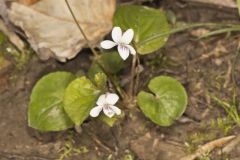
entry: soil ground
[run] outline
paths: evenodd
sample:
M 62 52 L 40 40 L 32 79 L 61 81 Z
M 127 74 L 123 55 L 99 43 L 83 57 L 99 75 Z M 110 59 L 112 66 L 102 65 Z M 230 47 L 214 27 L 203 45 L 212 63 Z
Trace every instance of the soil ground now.
M 62 70 L 70 71 L 75 73 L 80 69 L 86 70 L 89 67 L 91 55 L 89 50 L 83 50 L 75 59 L 65 63 L 60 63 L 54 60 L 50 60 L 46 62 L 40 61 L 36 56 L 32 56 L 28 64 L 20 70 L 16 68 L 11 58 L 9 67 L 0 72 L 0 160 L 46 160 L 57 159 L 64 155 L 69 155 L 64 159 L 71 160 L 169 160 L 177 160 L 184 156 L 192 153 L 200 145 L 213 140 L 229 135 L 238 135 L 240 130 L 236 125 L 226 120 L 227 114 L 220 106 L 211 100 L 209 93 L 229 102 L 232 98 L 232 91 L 234 87 L 231 75 L 234 72 L 236 84 L 238 90 L 240 85 L 240 59 L 236 59 L 237 49 L 240 38 L 239 33 L 223 34 L 205 39 L 197 40 L 196 35 L 203 31 L 203 27 L 194 30 L 190 30 L 175 34 L 170 37 L 165 47 L 156 53 L 141 58 L 144 70 L 140 78 L 142 83 L 139 85 L 144 86 L 150 78 L 156 75 L 169 75 L 178 79 L 186 87 L 189 98 L 189 102 L 188 107 L 182 118 L 170 127 L 160 127 L 154 124 L 143 115 L 137 107 L 129 111 L 125 111 L 126 116 L 113 127 L 109 127 L 104 123 L 90 119 L 86 120 L 82 126 L 82 133 L 77 133 L 73 128 L 64 132 L 42 133 L 28 127 L 26 114 L 30 95 L 33 87 L 37 80 L 46 74 L 53 71 Z M 199 22 L 239 23 L 239 18 L 237 10 L 183 1 L 168 0 L 154 3 L 146 3 L 146 5 L 173 11 L 176 15 L 177 21 L 186 23 Z M 240 160 L 240 145 L 237 145 L 232 151 L 227 154 L 218 153 L 216 151 L 204 157 L 214 160 L 224 160 L 228 158 L 232 160 Z M 233 63 L 236 63 L 233 70 Z

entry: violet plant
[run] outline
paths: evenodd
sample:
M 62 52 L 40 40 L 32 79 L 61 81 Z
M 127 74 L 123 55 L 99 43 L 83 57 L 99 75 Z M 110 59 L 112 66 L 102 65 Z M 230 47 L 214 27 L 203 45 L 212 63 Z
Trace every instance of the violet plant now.
M 113 41 L 109 40 L 105 40 L 100 43 L 101 49 L 99 54 L 89 43 L 89 46 L 95 57 L 90 68 L 85 75 L 79 76 L 69 72 L 58 71 L 44 76 L 37 82 L 32 91 L 28 111 L 28 118 L 29 126 L 42 131 L 59 131 L 81 125 L 89 117 L 97 118 L 112 126 L 116 120 L 120 119 L 122 113 L 127 109 L 131 107 L 140 107 L 141 111 L 153 122 L 161 126 L 171 126 L 184 112 L 187 105 L 187 95 L 185 89 L 178 80 L 168 76 L 161 76 L 151 77 L 148 85 L 149 91 L 147 92 L 139 89 L 139 76 L 140 56 L 144 59 L 144 55 L 153 53 L 161 48 L 166 42 L 168 38 L 168 33 L 161 37 L 155 35 L 163 34 L 170 31 L 164 12 L 159 10 L 147 7 L 131 5 L 123 5 L 118 8 L 114 16 L 113 21 L 114 26 L 111 34 Z M 128 86 L 122 86 L 119 82 L 119 71 L 124 68 L 128 58 L 132 60 L 132 64 Z M 76 23 L 87 41 L 87 37 L 81 27 L 76 20 Z M 65 0 L 74 19 L 76 19 L 67 1 Z

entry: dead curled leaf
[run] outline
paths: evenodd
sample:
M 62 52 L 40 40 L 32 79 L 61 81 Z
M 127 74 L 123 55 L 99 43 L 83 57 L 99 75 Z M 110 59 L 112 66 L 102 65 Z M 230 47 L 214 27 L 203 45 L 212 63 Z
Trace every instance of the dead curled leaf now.
M 64 62 L 68 59 L 74 58 L 82 48 L 86 46 L 86 42 L 80 32 L 73 20 L 64 0 L 42 0 L 30 6 L 25 6 L 16 2 L 12 3 L 10 9 L 8 9 L 8 14 L 10 19 L 12 23 L 21 28 L 25 33 L 28 38 L 28 40 L 32 47 L 37 53 L 41 59 L 46 60 L 50 57 L 54 57 L 63 62 Z M 111 30 L 112 26 L 112 19 L 115 9 L 116 4 L 115 0 L 68 0 L 74 13 L 91 43 L 94 45 L 98 42 Z

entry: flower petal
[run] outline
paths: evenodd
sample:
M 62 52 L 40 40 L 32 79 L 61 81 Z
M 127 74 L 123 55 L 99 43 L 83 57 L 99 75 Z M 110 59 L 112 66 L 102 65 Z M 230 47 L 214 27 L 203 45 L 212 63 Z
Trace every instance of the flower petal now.
M 98 106 L 104 106 L 102 105 L 106 104 L 106 97 L 107 95 L 106 94 L 102 94 L 98 99 L 96 103 Z
M 136 54 L 136 52 L 134 48 L 130 45 L 126 45 L 129 49 L 131 54 L 134 55 Z
M 103 107 L 101 106 L 97 106 L 93 108 L 92 108 L 90 112 L 90 116 L 93 117 L 97 117 L 102 110 Z
M 109 104 L 113 105 L 117 103 L 116 102 L 119 100 L 119 96 L 117 94 L 113 93 L 107 93 L 106 96 L 106 103 Z
M 114 27 L 112 31 L 112 37 L 113 41 L 117 43 L 121 41 L 120 40 L 122 39 L 122 31 L 120 27 Z
M 120 55 L 120 57 L 124 60 L 126 60 L 128 58 L 129 54 L 129 48 L 127 46 L 119 45 L 118 46 L 118 51 Z
M 106 49 L 110 49 L 117 45 L 115 42 L 108 40 L 104 40 L 106 41 L 102 41 L 100 44 L 102 48 Z
M 110 118 L 112 118 L 113 117 L 115 113 L 113 109 L 112 108 L 108 106 L 109 107 L 104 107 L 103 110 L 104 114 Z
M 128 29 L 127 31 L 123 33 L 122 37 L 121 42 L 125 44 L 129 44 L 132 40 L 134 36 L 134 33 L 133 29 Z
M 112 110 L 118 115 L 122 114 L 121 113 L 121 111 L 118 107 L 114 106 L 111 106 Z

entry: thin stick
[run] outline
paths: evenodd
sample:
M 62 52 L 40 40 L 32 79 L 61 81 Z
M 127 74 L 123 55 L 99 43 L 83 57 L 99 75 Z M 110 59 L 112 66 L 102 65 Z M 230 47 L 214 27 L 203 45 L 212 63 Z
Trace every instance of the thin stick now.
M 69 3 L 68 0 L 65 0 L 65 1 L 70 12 L 74 20 L 74 21 L 78 27 L 80 31 L 87 43 L 87 44 L 96 58 L 97 63 L 105 74 L 106 74 L 110 81 L 113 85 L 116 91 L 123 100 L 124 98 L 124 92 L 118 84 L 116 84 L 112 77 L 108 74 L 101 63 L 99 62 L 98 57 L 99 57 L 98 53 L 92 46 L 89 40 L 83 30 L 81 26 L 78 22 L 77 19 L 74 14 L 72 9 L 71 8 Z

